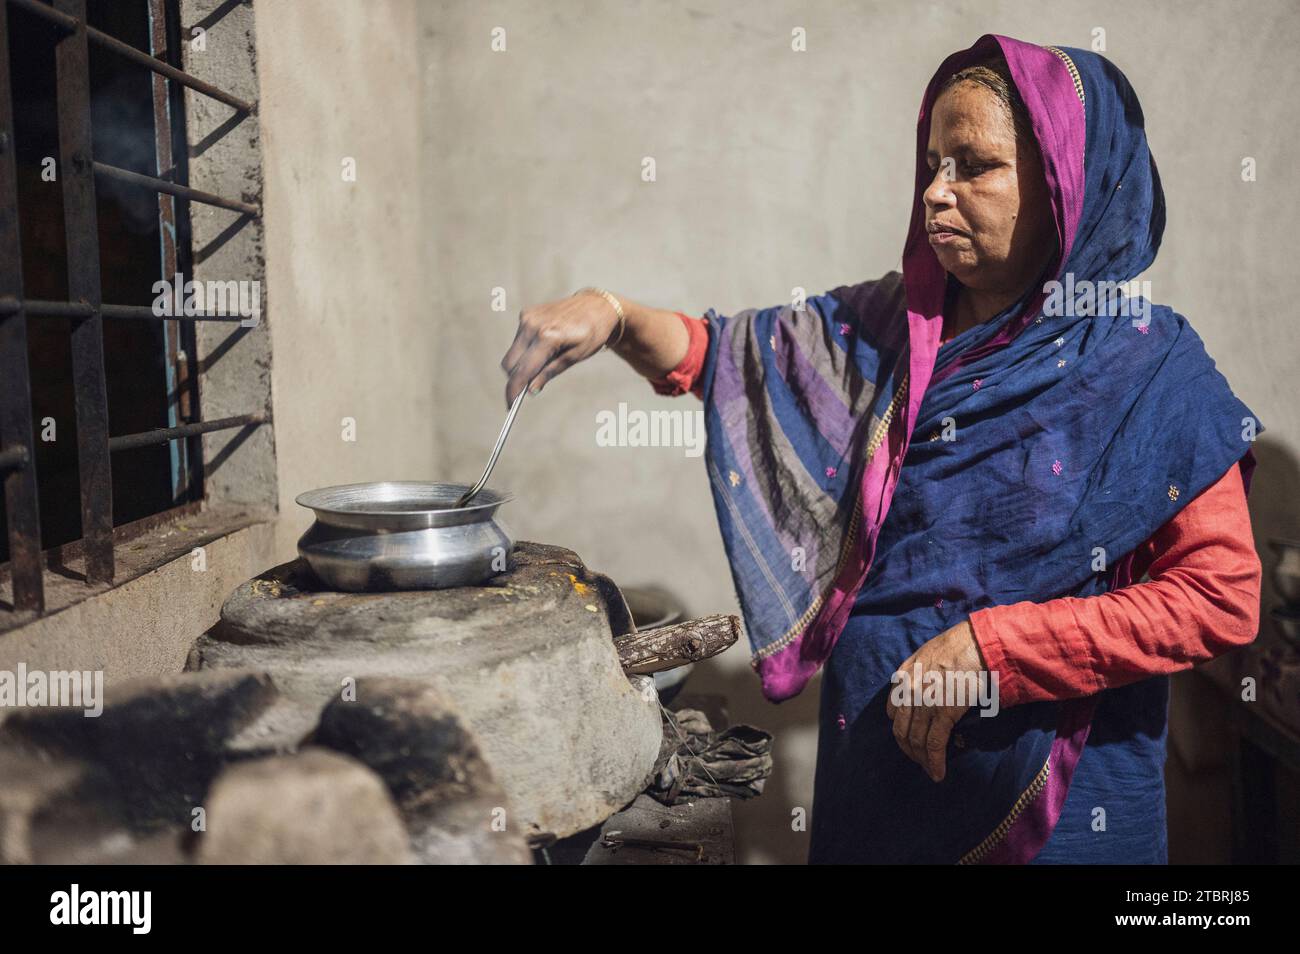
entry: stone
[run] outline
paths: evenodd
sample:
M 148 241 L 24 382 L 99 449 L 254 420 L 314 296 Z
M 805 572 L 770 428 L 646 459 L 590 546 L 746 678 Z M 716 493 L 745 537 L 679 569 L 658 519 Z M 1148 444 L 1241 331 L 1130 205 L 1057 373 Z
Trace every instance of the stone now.
M 400 810 L 419 860 L 427 864 L 500 863 L 531 864 L 532 856 L 503 792 L 480 753 L 478 743 L 449 702 L 429 684 L 407 679 L 368 676 L 357 681 L 354 701 L 336 699 L 328 704 L 310 741 L 361 760 L 383 779 Z
M 512 566 L 485 585 L 441 590 L 376 593 L 338 593 L 323 588 L 301 559 L 281 565 L 238 587 L 222 608 L 222 624 L 198 641 L 196 657 L 200 670 L 249 669 L 271 673 L 281 699 L 231 742 L 251 754 L 285 749 L 313 725 L 325 707 L 371 677 L 409 678 L 436 690 L 459 714 L 508 799 L 512 819 L 532 842 L 586 831 L 631 801 L 647 785 L 658 752 L 661 729 L 659 702 L 650 677 L 630 679 L 623 671 L 612 639 L 632 626 L 621 594 L 609 579 L 586 568 L 576 554 L 562 548 L 521 542 L 512 554 Z
M 95 767 L 86 763 L 7 747 L 0 748 L 0 864 L 72 863 L 80 850 L 93 845 L 121 830 L 119 799 L 114 784 Z
M 407 835 L 394 804 L 380 778 L 358 761 L 320 748 L 308 747 L 298 753 L 240 763 L 227 768 L 216 780 L 206 800 L 206 828 L 198 839 L 198 860 L 204 864 L 403 864 L 413 862 Z
M 120 795 L 126 820 L 134 831 L 149 831 L 168 826 L 190 826 L 193 810 L 226 760 L 225 743 L 275 700 L 276 690 L 268 675 L 244 671 L 217 671 L 135 679 L 105 687 L 104 711 L 97 717 L 86 717 L 81 708 L 34 708 L 14 710 L 0 727 L 0 740 L 29 751 L 90 762 L 101 767 Z

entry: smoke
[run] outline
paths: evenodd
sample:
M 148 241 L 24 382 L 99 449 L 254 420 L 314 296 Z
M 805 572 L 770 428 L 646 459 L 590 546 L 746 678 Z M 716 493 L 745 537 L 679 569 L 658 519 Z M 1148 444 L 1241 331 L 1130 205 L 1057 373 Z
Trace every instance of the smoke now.
M 151 74 L 146 71 L 118 74 L 108 84 L 93 90 L 90 109 L 95 160 L 147 175 L 158 175 L 152 101 Z M 156 192 L 97 174 L 96 192 L 119 207 L 125 227 L 138 234 L 154 231 L 158 226 L 158 202 Z

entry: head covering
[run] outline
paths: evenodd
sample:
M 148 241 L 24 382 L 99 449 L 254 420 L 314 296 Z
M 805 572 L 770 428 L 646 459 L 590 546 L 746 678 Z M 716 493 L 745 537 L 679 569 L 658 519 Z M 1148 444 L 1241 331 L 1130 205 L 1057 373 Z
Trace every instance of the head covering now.
M 1116 575 L 1100 581 L 1080 554 L 1102 545 L 1116 558 L 1133 550 L 1237 460 L 1252 463 L 1242 421 L 1255 417 L 1236 399 L 1183 316 L 1142 299 L 1088 303 L 1102 283 L 1133 280 L 1154 260 L 1165 225 L 1164 200 L 1136 96 L 1119 69 L 1096 53 L 987 35 L 944 61 L 927 87 L 918 118 L 914 204 L 900 274 L 834 290 L 800 303 L 725 315 L 709 310 L 710 342 L 703 375 L 708 441 L 706 457 L 717 514 L 764 694 L 775 702 L 796 695 L 829 656 L 869 572 L 906 456 L 915 480 L 939 482 L 956 499 L 980 502 L 957 524 L 936 530 L 949 546 L 967 545 L 982 569 L 1020 575 L 1015 595 L 986 593 L 982 604 L 1082 594 L 1125 582 Z M 1065 316 L 1044 313 L 1065 296 L 1040 285 L 1000 315 L 939 347 L 949 280 L 926 238 L 924 192 L 932 177 L 925 159 L 932 107 L 951 73 L 1000 53 L 1030 114 L 1057 228 L 1059 254 L 1046 273 L 1070 295 Z M 919 431 L 926 443 L 949 419 L 957 421 L 959 438 L 907 457 Z M 932 571 L 960 575 L 964 567 L 947 565 Z M 1148 322 L 1130 318 L 1149 308 Z

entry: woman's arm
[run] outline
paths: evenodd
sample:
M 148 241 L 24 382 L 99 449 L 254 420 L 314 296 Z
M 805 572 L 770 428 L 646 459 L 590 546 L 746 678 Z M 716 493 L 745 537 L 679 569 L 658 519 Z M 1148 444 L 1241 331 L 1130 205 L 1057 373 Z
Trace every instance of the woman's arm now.
M 1141 574 L 1145 562 L 1149 580 L 1096 596 L 1021 603 L 978 610 L 969 617 L 976 642 L 989 670 L 997 672 L 1000 705 L 1085 696 L 1152 676 L 1184 670 L 1254 640 L 1259 626 L 1261 566 L 1254 544 L 1239 466 L 1234 463 L 1223 477 L 1186 506 L 1145 544 L 1136 555 L 1135 572 Z
M 661 379 L 676 368 L 688 351 L 689 333 L 676 312 L 645 306 L 614 294 L 626 318 L 620 334 L 618 313 L 612 303 L 593 291 L 584 291 L 563 299 L 521 311 L 516 336 L 500 365 L 507 372 L 506 401 L 507 406 L 531 380 L 533 392 L 540 391 L 548 381 L 571 366 L 598 352 L 606 344 L 647 379 Z

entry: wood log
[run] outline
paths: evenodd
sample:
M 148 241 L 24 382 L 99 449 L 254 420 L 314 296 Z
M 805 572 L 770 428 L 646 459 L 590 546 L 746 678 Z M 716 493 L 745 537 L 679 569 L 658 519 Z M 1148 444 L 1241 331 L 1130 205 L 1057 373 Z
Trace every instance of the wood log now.
M 732 615 L 713 615 L 618 636 L 614 640 L 624 671 L 629 674 L 649 674 L 674 668 L 714 656 L 734 644 L 741 634 L 741 619 Z

